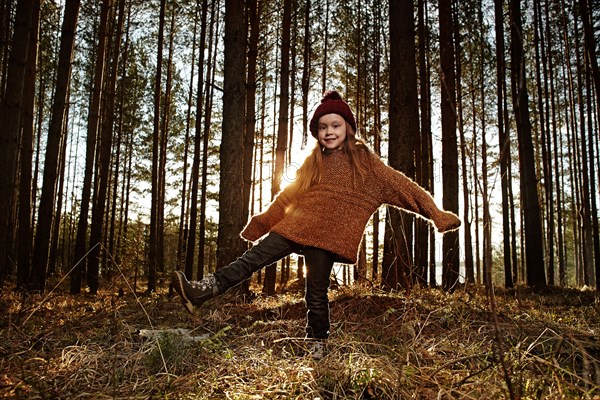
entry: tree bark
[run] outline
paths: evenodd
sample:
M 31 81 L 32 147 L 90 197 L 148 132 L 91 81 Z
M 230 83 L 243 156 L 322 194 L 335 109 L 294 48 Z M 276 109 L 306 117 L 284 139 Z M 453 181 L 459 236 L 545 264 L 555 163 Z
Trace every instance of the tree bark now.
M 255 0 L 251 0 L 247 2 L 247 16 L 249 33 L 247 67 L 246 94 L 246 110 L 244 140 L 244 155 L 243 180 L 244 184 L 243 199 L 243 221 L 247 221 L 250 213 L 251 191 L 252 187 L 253 163 L 255 135 L 256 121 L 256 105 L 257 71 L 258 43 L 259 41 L 260 17 L 262 3 Z M 242 283 L 241 288 L 242 295 L 248 295 L 250 291 L 248 281 Z
M 418 100 L 416 65 L 415 32 L 413 2 L 408 0 L 390 2 L 389 8 L 390 28 L 390 78 L 390 112 L 389 166 L 402 171 L 407 177 L 415 179 L 414 151 L 414 143 L 419 134 Z M 388 207 L 388 222 L 386 226 L 386 237 L 384 243 L 384 255 L 382 271 L 387 271 L 387 276 L 382 276 L 384 285 L 395 289 L 397 285 L 408 287 L 412 285 L 413 256 L 412 251 L 414 217 L 410 214 Z M 389 279 L 390 268 L 397 270 L 391 277 L 397 277 L 397 282 L 394 278 Z
M 20 161 L 18 232 L 17 288 L 25 288 L 28 281 L 31 267 L 31 251 L 33 239 L 32 214 L 33 205 L 32 194 L 32 166 L 34 142 L 34 119 L 36 72 L 38 61 L 38 56 L 40 16 L 40 0 L 35 0 L 32 12 L 32 28 L 30 32 L 30 42 L 28 48 L 28 53 L 26 74 L 23 95 L 22 131 L 19 162 Z
M 535 29 L 534 39 L 535 49 L 535 71 L 537 83 L 537 104 L 540 122 L 539 129 L 541 144 L 543 180 L 544 184 L 544 207 L 542 207 L 542 213 L 545 209 L 546 233 L 546 256 L 548 263 L 547 280 L 550 285 L 554 285 L 554 202 L 552 170 L 551 165 L 550 124 L 550 115 L 549 98 L 555 95 L 552 89 L 552 62 L 550 38 L 548 34 L 548 43 L 546 43 L 543 27 L 541 20 L 541 6 L 539 0 L 533 1 L 533 10 Z M 546 20 L 550 16 L 546 14 Z
M 494 0 L 495 29 L 496 37 L 496 73 L 497 89 L 496 93 L 497 99 L 497 117 L 500 155 L 499 156 L 500 163 L 502 210 L 503 242 L 503 251 L 505 287 L 510 288 L 514 287 L 512 266 L 511 259 L 511 233 L 509 206 L 508 187 L 510 183 L 508 172 L 509 153 L 510 149 L 508 135 L 504 123 L 504 105 L 506 81 L 505 59 L 504 53 L 505 49 L 504 38 L 503 0 Z
M 458 167 L 456 105 L 455 80 L 455 59 L 453 41 L 453 24 L 452 17 L 453 13 L 452 0 L 439 0 L 440 37 L 441 101 L 442 151 L 443 201 L 443 206 L 446 210 L 458 213 Z M 457 231 L 445 233 L 443 240 L 443 260 L 442 283 L 444 290 L 449 291 L 454 290 L 459 282 L 459 237 Z
M 471 231 L 471 222 L 469 214 L 470 207 L 469 202 L 468 177 L 467 158 L 467 146 L 464 131 L 464 126 L 462 82 L 462 51 L 459 24 L 458 23 L 456 11 L 453 18 L 454 20 L 455 49 L 457 62 L 456 67 L 457 106 L 458 124 L 458 128 L 460 140 L 460 150 L 463 193 L 463 219 L 465 235 L 464 237 L 465 249 L 465 269 L 466 281 L 471 284 L 474 283 L 474 270 Z M 476 124 L 475 115 L 473 115 L 473 142 L 475 147 L 477 142 L 475 125 Z M 485 136 L 482 136 L 482 157 L 485 161 Z M 472 106 L 475 110 L 475 90 L 472 94 L 473 103 Z M 487 178 L 485 172 L 482 178 L 484 182 Z M 484 167 L 483 172 L 487 171 L 483 162 Z M 483 64 L 483 59 L 479 61 Z M 471 70 L 473 76 L 473 67 Z
M 493 260 L 492 262 L 492 220 L 490 210 L 490 202 L 488 178 L 488 163 L 487 159 L 488 153 L 488 144 L 486 136 L 485 78 L 484 62 L 485 56 L 485 40 L 482 32 L 480 38 L 480 54 L 481 64 L 479 72 L 479 94 L 481 103 L 482 157 L 482 176 L 483 186 L 482 190 L 483 202 L 483 225 L 484 239 L 483 254 L 484 268 L 487 272 L 489 277 L 486 280 L 490 289 L 493 284 L 492 277 Z M 478 2 L 478 24 L 483 27 L 484 25 L 482 5 L 481 1 Z M 465 244 L 470 247 L 470 242 Z
M 250 195 L 252 184 L 252 174 L 256 121 L 256 108 L 257 66 L 259 31 L 261 3 L 256 0 L 249 0 L 247 5 L 248 25 L 250 32 L 248 46 L 247 77 L 246 86 L 246 114 L 244 140 L 244 192 L 243 203 L 244 207 L 243 214 L 244 220 L 248 219 L 250 206 Z
M 527 284 L 532 287 L 539 287 L 546 286 L 545 265 L 543 253 L 542 230 L 533 144 L 529 111 L 529 104 L 527 87 L 526 83 L 525 62 L 523 55 L 523 43 L 520 0 L 510 0 L 511 40 L 511 55 L 513 102 L 516 117 L 519 151 L 520 185 L 523 208 L 525 239 L 525 252 Z
M 223 107 L 222 137 L 220 155 L 219 223 L 217 243 L 217 268 L 221 268 L 227 265 L 242 253 L 245 246 L 238 234 L 244 226 L 242 201 L 243 195 L 243 150 L 245 107 L 245 45 L 246 33 L 243 24 L 238 23 L 244 19 L 244 2 L 240 0 L 225 0 L 224 80 Z
M 329 41 L 329 29 L 328 29 L 330 22 L 330 0 L 325 0 L 325 18 L 323 32 L 324 32 L 323 57 L 321 79 L 321 92 L 325 93 L 327 89 L 327 73 L 328 61 L 329 53 L 328 55 Z
M 101 245 L 105 226 L 103 221 L 106 207 L 110 175 L 110 163 L 112 147 L 115 101 L 115 91 L 118 71 L 124 14 L 124 3 L 122 0 L 119 4 L 119 11 L 114 39 L 110 50 L 111 62 L 108 74 L 107 90 L 104 103 L 106 113 L 102 121 L 99 139 L 97 164 L 96 169 L 95 195 L 93 200 L 92 217 L 90 232 L 90 245 L 87 275 L 87 282 L 91 294 L 96 294 L 99 288 L 99 268 Z
M 17 170 L 17 157 L 19 150 L 19 135 L 21 123 L 23 100 L 23 95 L 27 65 L 28 49 L 31 35 L 34 0 L 19 0 L 16 7 L 13 38 L 9 57 L 6 84 L 4 88 L 2 103 L 2 113 L 0 117 L 0 169 L 2 173 L 0 177 L 0 285 L 2 285 L 11 268 L 9 256 L 14 249 L 13 235 L 14 231 L 14 212 L 16 196 Z
M 66 132 L 64 132 L 64 125 L 71 72 L 75 34 L 80 4 L 80 0 L 66 0 L 62 27 L 59 54 L 58 72 L 50 122 L 45 156 L 43 186 L 39 204 L 38 221 L 32 263 L 31 287 L 35 290 L 43 291 L 45 287 L 53 219 L 55 210 L 57 181 L 61 141 L 66 139 Z
M 132 133 L 127 131 L 124 125 L 124 114 L 126 94 L 129 93 L 127 85 L 121 84 L 119 95 L 119 109 L 117 114 L 119 115 L 119 131 L 125 131 L 119 134 L 122 136 L 123 156 L 123 162 L 121 185 L 119 203 L 118 230 L 116 236 L 115 260 L 118 266 L 122 264 L 123 246 L 124 238 L 126 237 L 128 221 L 129 194 L 131 174 L 131 159 Z M 126 13 L 126 17 L 124 37 L 125 42 L 124 47 L 122 64 L 126 66 L 129 61 L 130 47 L 131 9 L 131 3 L 129 3 Z M 126 82 L 129 76 L 129 74 L 126 68 L 122 68 L 121 73 L 121 82 Z M 115 185 L 115 199 L 118 189 Z
M 81 203 L 75 243 L 74 256 L 72 262 L 74 267 L 70 277 L 70 293 L 75 294 L 80 293 L 81 289 L 82 273 L 86 271 L 87 259 L 85 256 L 87 244 L 88 217 L 92 188 L 92 183 L 94 167 L 94 162 L 96 155 L 96 147 L 99 124 L 99 117 L 105 65 L 106 52 L 107 30 L 109 10 L 113 0 L 105 0 L 102 4 L 100 23 L 99 24 L 98 41 L 94 74 L 94 79 L 90 101 L 88 118 L 86 151 L 84 176 L 82 188 Z
M 281 57 L 280 82 L 278 129 L 275 153 L 275 164 L 271 194 L 272 200 L 279 191 L 280 191 L 288 146 L 289 89 L 290 73 L 289 66 L 291 18 L 291 0 L 284 0 L 282 27 Z M 265 275 L 265 283 L 264 287 L 266 295 L 273 295 L 275 292 L 275 274 L 271 273 Z M 271 265 L 270 268 L 275 269 Z
M 158 264 L 163 261 L 159 259 L 159 244 L 161 233 L 158 229 L 160 216 L 158 211 L 160 196 L 161 173 L 159 169 L 160 159 L 160 145 L 161 141 L 160 120 L 161 98 L 162 69 L 166 0 L 161 0 L 160 4 L 159 27 L 157 49 L 157 63 L 154 86 L 153 132 L 152 137 L 152 178 L 150 221 L 149 248 L 148 273 L 148 292 L 153 292 L 156 288 L 156 273 Z
M 180 207 L 177 258 L 177 269 L 185 268 L 187 251 L 186 250 L 189 233 L 188 218 L 188 214 L 189 210 L 186 206 L 189 200 L 187 188 L 188 170 L 188 156 L 190 144 L 191 118 L 195 70 L 196 64 L 196 56 L 197 30 L 199 22 L 199 3 L 197 3 L 196 12 L 194 16 L 194 24 L 192 38 L 192 50 L 190 72 L 190 79 L 188 89 L 189 91 L 187 99 L 186 122 L 182 175 Z M 198 73 L 198 81 L 203 80 L 203 75 Z M 186 275 L 191 278 L 191 275 L 187 275 L 189 271 L 185 271 Z M 203 46 L 200 51 L 203 56 Z M 195 223 L 193 229 L 195 232 Z
M 172 111 L 173 73 L 173 51 L 175 32 L 175 18 L 178 7 L 175 3 L 170 11 L 171 15 L 170 25 L 168 32 L 169 40 L 165 82 L 164 101 L 162 108 L 162 116 L 160 133 L 159 178 L 159 184 L 157 216 L 157 261 L 157 272 L 165 273 L 165 211 L 167 183 L 166 181 L 168 144 L 170 132 L 170 122 Z
M 586 53 L 591 69 L 592 78 L 594 83 L 595 93 L 596 117 L 600 119 L 600 68 L 598 64 L 594 31 L 587 0 L 579 0 L 579 7 L 584 29 L 585 45 Z M 594 265 L 596 285 L 596 290 L 600 292 L 600 244 L 597 207 L 594 197 L 592 207 L 593 213 L 592 217 L 593 223 L 592 228 L 594 236 L 593 241 L 594 255 L 595 261 Z M 590 176 L 594 177 L 593 154 L 594 154 L 593 145 L 593 140 L 590 140 L 589 149 L 591 153 L 590 160 Z M 594 179 L 592 179 L 592 190 L 595 186 Z M 597 193 L 593 189 L 590 193 Z
M 194 148 L 191 176 L 190 210 L 189 210 L 190 215 L 186 249 L 185 264 L 184 270 L 187 277 L 192 280 L 193 274 L 194 258 L 196 247 L 198 203 L 200 159 L 200 149 L 202 141 L 202 118 L 204 89 L 204 56 L 206 45 L 207 19 L 208 2 L 205 0 L 202 2 L 201 23 L 201 29 L 199 46 L 198 69 L 198 78 L 196 98 L 196 116 L 195 125 Z M 204 234 L 201 230 L 200 235 Z
M 117 113 L 118 117 L 118 121 L 115 128 L 118 130 L 116 149 L 117 154 L 114 164 L 114 178 L 111 226 L 110 252 L 114 255 L 114 260 L 117 265 L 121 265 L 122 260 L 121 247 L 121 242 L 123 230 L 123 225 L 128 223 L 123 220 L 125 197 L 129 195 L 125 191 L 129 171 L 127 171 L 128 155 L 128 147 L 130 143 L 129 136 L 124 125 L 124 119 L 125 97 L 128 87 L 122 83 L 119 87 L 119 104 Z M 131 25 L 131 4 L 129 4 L 127 10 L 123 9 L 123 18 L 126 18 L 123 36 L 124 46 L 121 57 L 122 59 L 121 64 L 126 66 L 129 61 L 130 38 L 129 34 Z M 128 72 L 126 68 L 121 68 L 120 82 L 126 82 L 128 76 Z M 118 219 L 115 215 L 117 208 L 117 197 L 119 201 L 119 214 Z M 121 193 L 118 197 L 119 189 L 118 182 L 121 187 Z M 113 240 L 116 240 L 116 242 L 113 250 Z M 123 176 L 119 182 L 119 175 Z
M 304 30 L 303 53 L 303 65 L 301 81 L 302 103 L 302 119 L 303 135 L 302 144 L 304 147 L 307 143 L 308 135 L 308 96 L 311 72 L 312 69 L 311 64 L 311 59 L 310 54 L 311 50 L 310 31 L 310 22 L 311 0 L 306 0 L 304 15 Z
M 375 44 L 374 59 L 373 68 L 374 82 L 373 86 L 374 110 L 373 150 L 377 156 L 381 156 L 382 109 L 382 102 L 380 98 L 381 94 L 380 90 L 381 64 L 382 57 L 381 53 L 383 46 L 378 39 Z M 373 216 L 372 258 L 372 281 L 377 282 L 379 275 L 379 269 L 380 259 L 379 255 L 380 243 L 379 235 L 380 229 L 380 211 L 376 210 Z M 381 13 L 381 7 L 376 7 L 375 29 L 377 38 L 381 38 L 383 19 Z
M 199 229 L 200 233 L 198 249 L 198 267 L 197 274 L 198 280 L 202 279 L 206 270 L 205 259 L 206 229 L 206 209 L 207 193 L 208 171 L 208 151 L 211 128 L 213 98 L 216 66 L 217 47 L 219 44 L 218 40 L 214 40 L 215 43 L 213 47 L 213 39 L 219 36 L 218 31 L 218 25 L 215 33 L 214 27 L 215 23 L 215 0 L 211 1 L 211 16 L 209 49 L 209 58 L 212 52 L 212 58 L 209 62 L 207 68 L 207 84 L 204 120 L 204 132 L 202 136 L 203 143 L 202 166 L 202 174 L 200 208 L 200 225 Z
M 430 87 L 431 83 L 429 69 L 428 54 L 429 33 L 428 29 L 425 10 L 426 5 L 424 0 L 419 0 L 417 5 L 418 13 L 418 25 L 417 29 L 419 41 L 418 52 L 419 65 L 418 70 L 420 86 L 419 87 L 420 94 L 419 104 L 421 128 L 420 131 L 420 145 L 419 152 L 416 158 L 417 162 L 417 182 L 428 191 L 433 192 L 433 186 L 430 177 L 432 166 L 432 161 L 430 156 L 431 150 L 431 110 Z M 418 220 L 416 228 L 416 263 L 422 271 L 422 280 L 425 285 L 428 281 L 427 276 L 430 258 L 429 250 L 430 243 L 429 243 L 431 228 L 427 222 Z M 429 282 L 435 282 L 435 277 L 430 277 Z

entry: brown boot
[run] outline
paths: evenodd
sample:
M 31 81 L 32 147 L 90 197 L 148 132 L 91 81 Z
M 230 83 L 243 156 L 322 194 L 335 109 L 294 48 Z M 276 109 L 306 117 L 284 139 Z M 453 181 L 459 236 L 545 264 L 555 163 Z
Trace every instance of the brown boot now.
M 221 292 L 219 285 L 213 274 L 206 276 L 202 281 L 188 281 L 185 275 L 182 271 L 174 271 L 172 274 L 172 283 L 174 288 L 180 296 L 182 303 L 189 312 L 193 313 L 194 308 L 199 306 L 208 300 L 220 294 Z

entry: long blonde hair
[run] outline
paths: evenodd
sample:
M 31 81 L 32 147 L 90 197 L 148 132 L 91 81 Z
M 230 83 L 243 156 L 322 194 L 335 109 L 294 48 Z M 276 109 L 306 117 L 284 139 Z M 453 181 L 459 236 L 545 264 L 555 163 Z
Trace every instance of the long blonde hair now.
M 316 145 L 313 149 L 297 172 L 295 180 L 293 184 L 293 188 L 297 195 L 305 193 L 314 185 L 319 183 L 321 179 L 323 154 L 323 149 L 318 140 Z M 365 166 L 358 162 L 358 158 L 359 152 L 363 151 L 370 152 L 369 148 L 364 141 L 356 138 L 355 132 L 350 125 L 346 121 L 346 138 L 342 146 L 342 150 L 348 154 L 352 170 L 354 186 L 356 186 L 356 180 L 357 176 L 363 180 L 367 172 Z

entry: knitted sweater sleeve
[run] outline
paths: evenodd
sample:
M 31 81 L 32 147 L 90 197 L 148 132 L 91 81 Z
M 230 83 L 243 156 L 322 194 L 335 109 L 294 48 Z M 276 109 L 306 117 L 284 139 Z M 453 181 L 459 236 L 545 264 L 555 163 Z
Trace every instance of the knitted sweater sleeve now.
M 402 173 L 386 165 L 380 160 L 375 160 L 374 171 L 378 180 L 383 203 L 398 207 L 405 210 L 419 215 L 433 222 L 439 232 L 445 232 L 457 229 L 461 223 L 460 219 L 454 213 L 440 209 L 436 204 L 432 196 L 424 189 L 412 180 Z
M 268 233 L 271 229 L 274 226 L 283 219 L 287 210 L 293 202 L 293 194 L 289 187 L 280 192 L 264 212 L 254 215 L 250 220 L 241 233 L 241 237 L 252 242 L 256 241 Z

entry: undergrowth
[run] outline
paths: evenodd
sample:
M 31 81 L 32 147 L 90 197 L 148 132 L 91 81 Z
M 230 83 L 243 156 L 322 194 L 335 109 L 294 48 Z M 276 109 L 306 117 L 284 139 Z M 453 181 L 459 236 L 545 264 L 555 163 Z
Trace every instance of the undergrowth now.
M 476 287 L 463 288 L 451 294 L 427 287 L 393 294 L 354 285 L 330 291 L 332 330 L 325 357 L 317 361 L 303 354 L 305 311 L 301 292 L 292 291 L 273 297 L 258 297 L 248 304 L 240 302 L 231 293 L 208 303 L 193 315 L 186 314 L 177 299 L 169 298 L 166 292 L 149 295 L 126 293 L 122 296 L 106 291 L 94 296 L 86 295 L 72 296 L 59 290 L 45 295 L 23 295 L 4 288 L 0 293 L 0 361 L 0 396 L 7 398 L 50 399 L 220 399 L 509 399 L 600 399 L 600 304 L 598 294 L 558 288 L 537 294 L 529 290 L 499 291 L 496 295 L 498 323 L 494 323 L 484 290 Z M 157 333 L 153 336 L 141 336 L 142 329 Z

